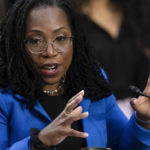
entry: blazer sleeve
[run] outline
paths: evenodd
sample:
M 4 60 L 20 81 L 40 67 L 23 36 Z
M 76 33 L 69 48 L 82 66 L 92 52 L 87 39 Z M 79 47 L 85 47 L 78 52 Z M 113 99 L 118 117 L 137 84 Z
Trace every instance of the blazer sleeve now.
M 30 136 L 23 139 L 19 141 L 18 141 L 12 145 L 10 145 L 9 136 L 10 138 L 9 132 L 10 128 L 9 127 L 8 107 L 6 106 L 8 106 L 4 101 L 5 101 L 4 99 L 2 100 L 0 97 L 0 149 L 3 150 L 30 150 L 30 144 L 31 146 L 30 142 L 31 144 L 30 140 Z
M 106 100 L 107 112 L 106 118 L 107 122 L 107 127 L 108 143 L 108 147 L 112 147 L 113 150 L 150 150 L 150 131 L 145 129 L 138 124 L 135 119 L 135 113 L 133 113 L 132 117 L 128 120 L 118 106 L 115 99 L 114 95 L 112 95 Z

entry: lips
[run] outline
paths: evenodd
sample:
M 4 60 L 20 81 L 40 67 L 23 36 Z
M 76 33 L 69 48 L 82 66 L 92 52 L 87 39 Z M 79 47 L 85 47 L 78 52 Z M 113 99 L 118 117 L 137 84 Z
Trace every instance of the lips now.
M 54 76 L 58 74 L 59 70 L 59 65 L 57 64 L 46 64 L 44 65 L 40 68 L 42 75 L 47 76 Z

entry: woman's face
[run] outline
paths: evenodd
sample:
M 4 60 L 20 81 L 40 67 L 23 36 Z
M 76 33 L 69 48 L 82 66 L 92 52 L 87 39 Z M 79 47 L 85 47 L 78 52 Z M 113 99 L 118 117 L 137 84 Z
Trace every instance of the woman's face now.
M 70 26 L 67 17 L 65 13 L 62 9 L 55 7 L 38 7 L 40 8 L 33 9 L 29 14 L 27 17 L 26 24 L 25 43 L 25 47 L 27 52 L 34 64 L 36 68 L 43 80 L 45 84 L 45 86 L 44 86 L 46 90 L 52 90 L 58 87 L 60 81 L 67 71 L 71 63 L 73 52 L 73 44 L 71 38 L 66 38 L 72 36 L 72 34 Z

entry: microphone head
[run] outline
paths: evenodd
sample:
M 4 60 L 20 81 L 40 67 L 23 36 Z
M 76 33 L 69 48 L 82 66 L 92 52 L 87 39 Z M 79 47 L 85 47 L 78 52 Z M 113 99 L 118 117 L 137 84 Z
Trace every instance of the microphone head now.
M 135 86 L 132 85 L 128 87 L 129 91 L 131 92 L 132 96 L 136 98 L 140 96 L 141 94 L 141 92 L 139 88 Z

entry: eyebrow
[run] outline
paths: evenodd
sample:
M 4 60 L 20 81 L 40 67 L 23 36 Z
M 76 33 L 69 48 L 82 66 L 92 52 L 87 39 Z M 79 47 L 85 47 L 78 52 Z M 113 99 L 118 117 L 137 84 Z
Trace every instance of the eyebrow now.
M 66 27 L 61 27 L 59 28 L 54 30 L 55 33 L 61 30 L 66 29 L 70 29 Z M 35 29 L 29 31 L 26 33 L 33 32 L 37 32 L 40 33 L 38 32 L 42 33 L 42 31 Z
M 66 27 L 61 27 L 59 28 L 54 30 L 55 33 L 59 31 L 65 29 L 69 29 Z

